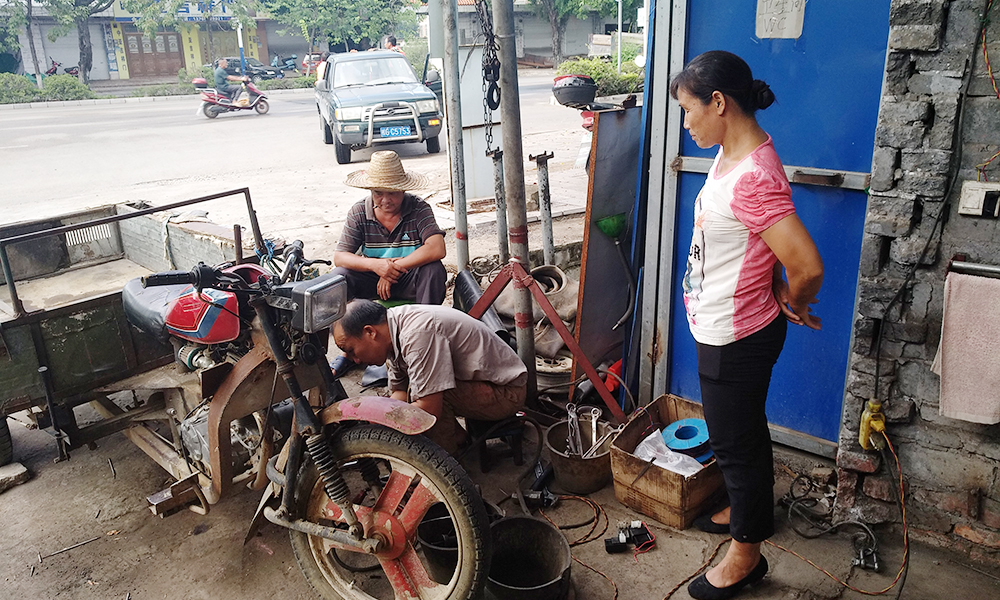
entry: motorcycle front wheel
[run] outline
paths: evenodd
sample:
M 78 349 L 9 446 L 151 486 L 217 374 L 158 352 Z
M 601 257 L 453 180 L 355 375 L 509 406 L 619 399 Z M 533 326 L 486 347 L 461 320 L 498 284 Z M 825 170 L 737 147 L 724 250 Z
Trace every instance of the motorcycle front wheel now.
M 261 98 L 255 105 L 255 109 L 257 113 L 261 115 L 266 114 L 269 110 L 269 105 L 267 101 Z
M 451 456 L 422 436 L 410 436 L 382 426 L 367 425 L 345 430 L 331 441 L 334 456 L 347 484 L 357 514 L 370 536 L 374 532 L 391 541 L 376 556 L 334 548 L 326 539 L 291 530 L 291 546 L 305 578 L 322 597 L 331 600 L 366 600 L 410 597 L 425 600 L 468 600 L 480 596 L 487 577 L 491 555 L 488 519 L 484 505 L 467 474 Z M 318 470 L 308 458 L 299 477 L 295 496 L 300 518 L 327 526 L 344 526 L 340 510 L 328 497 Z M 425 520 L 437 528 L 444 525 L 448 542 L 444 558 L 435 545 L 417 541 L 417 529 L 432 506 L 436 512 Z M 370 488 L 362 474 L 362 465 L 377 467 L 381 490 Z

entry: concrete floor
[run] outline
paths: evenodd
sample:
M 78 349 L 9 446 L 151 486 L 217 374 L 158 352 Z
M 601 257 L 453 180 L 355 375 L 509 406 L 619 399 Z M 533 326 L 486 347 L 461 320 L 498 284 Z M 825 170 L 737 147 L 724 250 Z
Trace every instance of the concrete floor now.
M 185 511 L 162 520 L 150 516 L 143 497 L 169 484 L 169 477 L 119 433 L 106 439 L 94 450 L 77 450 L 68 462 L 54 464 L 55 448 L 48 433 L 23 428 L 11 421 L 16 456 L 34 475 L 28 483 L 5 492 L 0 500 L 0 574 L 8 598 L 176 598 L 315 598 L 299 572 L 285 532 L 269 524 L 246 546 L 241 543 L 258 495 L 247 490 L 213 507 L 206 517 Z M 573 556 L 616 582 L 619 600 L 656 600 L 698 570 L 725 536 L 668 528 L 619 504 L 610 485 L 589 496 L 606 510 L 609 528 L 598 540 L 573 548 Z M 878 529 L 882 572 L 877 574 L 850 568 L 854 552 L 849 532 L 811 540 L 801 538 L 789 528 L 782 508 L 776 508 L 777 533 L 771 541 L 816 562 L 835 576 L 862 590 L 879 591 L 891 583 L 903 558 L 900 532 L 890 528 Z M 1000 598 L 1000 577 L 959 564 L 945 551 L 914 545 L 903 597 L 917 599 Z M 860 599 L 865 595 L 847 589 L 788 552 L 768 544 L 763 550 L 772 568 L 761 584 L 746 591 L 741 597 L 796 599 Z M 505 458 L 488 474 L 479 473 L 478 461 L 473 454 L 463 462 L 486 499 L 513 515 L 520 511 L 516 503 L 506 500 L 521 469 Z M 613 535 L 619 523 L 643 519 L 656 537 L 656 548 L 634 559 L 632 553 L 610 555 L 605 552 L 602 539 Z M 576 600 L 613 599 L 614 591 L 609 580 L 574 561 L 570 570 Z M 807 472 L 824 460 L 777 447 L 775 498 L 787 492 L 792 473 Z M 580 501 L 564 500 L 544 512 L 556 524 L 578 523 L 592 516 L 592 510 Z M 100 539 L 39 563 L 37 557 L 94 537 Z M 348 374 L 348 392 L 357 392 L 359 371 Z M 564 532 L 570 542 L 587 533 L 587 527 Z M 535 442 L 528 439 L 526 454 L 534 453 Z M 674 596 L 688 599 L 684 586 Z

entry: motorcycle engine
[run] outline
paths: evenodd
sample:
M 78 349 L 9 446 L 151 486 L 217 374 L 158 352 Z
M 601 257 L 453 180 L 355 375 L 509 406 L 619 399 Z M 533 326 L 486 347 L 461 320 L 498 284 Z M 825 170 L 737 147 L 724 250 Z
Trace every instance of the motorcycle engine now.
M 187 450 L 189 457 L 194 461 L 199 462 L 207 473 L 210 469 L 210 454 L 208 436 L 208 423 L 209 409 L 208 405 L 203 405 L 187 418 L 182 421 L 180 425 L 181 442 Z M 233 463 L 238 473 L 245 471 L 249 466 L 250 457 L 260 443 L 260 434 L 254 418 L 250 416 L 232 422 L 230 428 Z

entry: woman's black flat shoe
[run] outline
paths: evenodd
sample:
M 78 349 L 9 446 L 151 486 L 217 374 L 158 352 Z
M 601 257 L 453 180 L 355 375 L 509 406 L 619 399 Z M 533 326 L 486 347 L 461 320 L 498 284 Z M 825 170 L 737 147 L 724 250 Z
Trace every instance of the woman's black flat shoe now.
M 712 521 L 712 514 L 707 513 L 698 517 L 693 521 L 693 525 L 698 529 L 704 532 L 715 534 L 730 534 L 730 524 L 722 524 Z
M 758 564 L 752 571 L 741 580 L 729 586 L 722 588 L 718 588 L 712 585 L 703 574 L 689 584 L 688 593 L 694 600 L 726 600 L 735 596 L 745 587 L 759 582 L 768 571 L 768 563 L 762 554 Z

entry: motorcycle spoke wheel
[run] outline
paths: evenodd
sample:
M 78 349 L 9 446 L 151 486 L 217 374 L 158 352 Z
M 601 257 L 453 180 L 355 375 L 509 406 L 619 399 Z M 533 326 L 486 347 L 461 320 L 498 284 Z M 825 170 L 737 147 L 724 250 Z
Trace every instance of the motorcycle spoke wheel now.
M 388 541 L 377 555 L 366 555 L 337 546 L 328 540 L 293 531 L 291 537 L 294 552 L 305 577 L 323 598 L 354 600 L 417 598 L 424 600 L 464 600 L 476 597 L 485 583 L 489 561 L 489 528 L 484 506 L 468 477 L 453 458 L 421 436 L 408 436 L 380 426 L 364 426 L 347 430 L 333 442 L 334 452 L 354 500 L 356 513 L 368 534 L 377 533 Z M 307 460 L 300 478 L 296 496 L 301 518 L 329 526 L 344 525 L 341 510 L 327 495 L 317 469 Z M 441 564 L 440 557 L 417 542 L 417 527 L 434 504 L 446 512 L 456 536 L 455 565 Z M 370 489 L 361 474 L 359 459 L 369 459 L 378 466 L 381 489 Z

